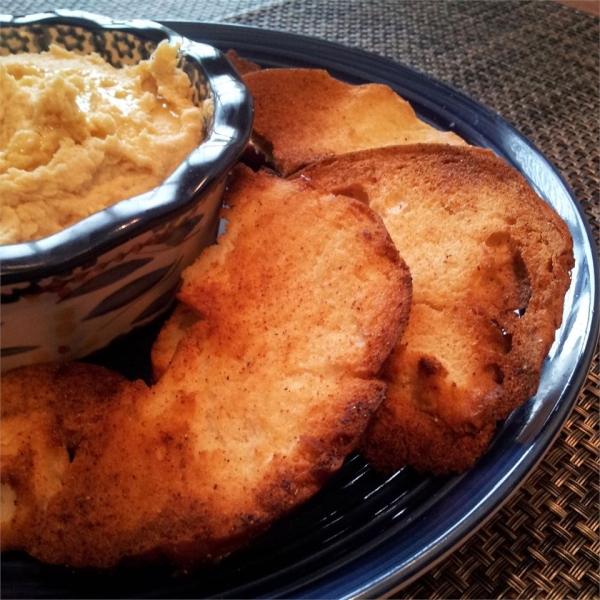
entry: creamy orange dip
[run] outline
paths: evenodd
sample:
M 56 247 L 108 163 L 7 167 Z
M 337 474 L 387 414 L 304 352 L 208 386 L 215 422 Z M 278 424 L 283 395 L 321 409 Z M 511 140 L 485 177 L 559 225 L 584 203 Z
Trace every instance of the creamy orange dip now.
M 176 65 L 177 49 L 163 41 L 149 60 L 119 69 L 113 67 L 98 55 L 80 56 L 56 46 L 42 54 L 16 54 L 0 58 L 0 245 L 33 240 L 50 235 L 114 203 L 149 190 L 163 182 L 201 141 L 205 111 L 213 110 L 209 101 L 199 108 L 193 104 L 189 78 Z

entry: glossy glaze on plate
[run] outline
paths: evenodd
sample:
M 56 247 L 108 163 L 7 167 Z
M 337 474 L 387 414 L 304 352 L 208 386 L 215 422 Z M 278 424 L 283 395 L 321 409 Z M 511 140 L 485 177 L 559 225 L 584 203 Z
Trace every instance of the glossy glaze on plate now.
M 575 401 L 590 364 L 598 328 L 598 300 L 597 259 L 585 219 L 571 192 L 549 162 L 524 138 L 507 123 L 476 102 L 449 87 L 401 65 L 366 52 L 300 36 L 236 26 L 172 22 L 167 25 L 189 37 L 211 43 L 224 50 L 235 48 L 241 55 L 264 66 L 293 66 L 325 68 L 334 76 L 353 84 L 372 81 L 386 83 L 411 102 L 422 118 L 444 129 L 452 129 L 472 143 L 490 148 L 522 172 L 538 192 L 565 219 L 573 235 L 576 264 L 565 303 L 564 322 L 546 362 L 538 394 L 510 416 L 500 428 L 491 447 L 473 469 L 458 477 L 433 478 L 405 469 L 387 479 L 372 471 L 359 456 L 352 456 L 324 490 L 250 546 L 217 566 L 175 580 L 156 568 L 121 570 L 111 576 L 76 573 L 43 565 L 16 555 L 3 559 L 3 593 L 5 597 L 246 597 L 250 596 L 332 598 L 380 595 L 408 582 L 445 555 L 494 514 L 540 460 L 561 429 Z M 143 372 L 148 341 L 156 333 L 149 329 L 142 335 L 125 340 L 120 348 L 137 356 L 137 364 L 120 364 L 106 354 L 96 358 L 131 373 Z

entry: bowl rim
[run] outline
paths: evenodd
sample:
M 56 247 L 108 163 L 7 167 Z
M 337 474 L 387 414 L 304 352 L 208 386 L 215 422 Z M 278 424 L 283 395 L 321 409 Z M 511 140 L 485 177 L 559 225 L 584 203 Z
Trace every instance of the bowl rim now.
M 0 245 L 0 275 L 2 286 L 36 280 L 70 271 L 95 259 L 100 255 L 184 212 L 202 199 L 200 195 L 221 179 L 240 157 L 251 135 L 254 109 L 252 98 L 241 77 L 223 53 L 211 45 L 193 41 L 156 22 L 138 19 L 130 20 L 117 20 L 98 14 L 83 11 L 59 9 L 49 12 L 21 15 L 0 15 L 0 26 L 65 25 L 94 30 L 115 31 L 132 34 L 144 40 L 156 43 L 166 39 L 172 44 L 179 44 L 181 53 L 190 58 L 203 70 L 212 93 L 213 109 L 212 125 L 203 141 L 196 147 L 167 179 L 152 190 L 120 201 L 83 219 L 52 235 L 34 241 Z

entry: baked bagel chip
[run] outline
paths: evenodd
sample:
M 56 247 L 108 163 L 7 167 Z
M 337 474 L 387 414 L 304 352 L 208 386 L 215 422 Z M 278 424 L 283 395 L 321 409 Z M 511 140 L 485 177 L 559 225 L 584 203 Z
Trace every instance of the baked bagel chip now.
M 96 389 L 88 394 L 76 369 L 61 374 L 61 391 L 55 387 L 55 372 L 40 376 L 39 368 L 25 368 L 8 375 L 14 383 L 2 389 L 3 401 L 17 407 L 28 394 L 38 399 L 39 409 L 26 404 L 2 422 L 3 435 L 15 440 L 2 450 L 2 483 L 13 510 L 2 523 L 2 549 L 21 548 L 44 561 L 80 567 L 110 567 L 125 558 L 169 559 L 187 567 L 223 557 L 315 493 L 357 445 L 369 419 L 383 398 L 384 385 L 377 375 L 407 322 L 411 290 L 410 276 L 378 216 L 361 202 L 316 191 L 302 181 L 290 182 L 241 169 L 228 195 L 227 232 L 185 271 L 180 300 L 202 318 L 186 330 L 159 382 L 149 388 L 139 382 L 116 385 L 106 409 L 88 430 L 88 419 L 68 424 L 80 442 L 69 458 L 67 438 L 61 433 L 54 439 L 65 388 L 71 396 L 79 392 L 85 405 L 98 403 L 97 392 L 107 378 L 100 372 Z M 57 472 L 52 481 L 36 485 L 35 472 Z M 18 454 L 26 456 L 30 466 L 17 469 Z M 44 414 L 40 425 L 30 420 L 38 409 Z
M 226 56 L 240 75 L 244 75 L 262 69 L 259 65 L 242 57 L 235 51 L 235 50 L 231 49 L 226 52 Z
M 193 324 L 200 320 L 200 317 L 190 308 L 180 302 L 178 302 L 170 316 L 161 328 L 159 332 L 158 336 L 151 349 L 151 359 L 152 377 L 155 382 L 159 380 L 167 369 L 175 352 L 178 344 Z
M 246 74 L 244 79 L 254 98 L 255 112 L 252 137 L 253 146 L 264 155 L 272 168 L 285 177 L 301 168 L 325 158 L 366 149 L 402 144 L 433 143 L 466 145 L 455 133 L 439 131 L 418 118 L 410 104 L 399 96 L 390 87 L 380 84 L 349 85 L 333 78 L 324 70 L 312 69 L 266 69 Z
M 471 466 L 487 447 L 499 421 L 536 392 L 543 363 L 561 323 L 564 297 L 570 283 L 569 273 L 574 263 L 570 233 L 558 215 L 535 194 L 522 176 L 489 151 L 468 147 L 424 145 L 385 148 L 336 158 L 302 171 L 300 177 L 327 191 L 363 199 L 381 216 L 399 251 L 409 266 L 413 279 L 413 301 L 407 330 L 388 361 L 385 376 L 388 386 L 387 397 L 370 424 L 362 449 L 375 467 L 389 472 L 408 464 L 434 473 L 459 472 Z
M 2 548 L 34 548 L 44 543 L 43 525 L 40 509 L 60 493 L 71 470 L 71 462 L 79 452 L 86 453 L 90 443 L 96 444 L 98 437 L 110 435 L 105 424 L 113 410 L 129 408 L 136 392 L 146 387 L 140 383 L 133 384 L 117 373 L 95 365 L 73 363 L 36 365 L 13 370 L 2 375 L 1 446 L 1 534 Z

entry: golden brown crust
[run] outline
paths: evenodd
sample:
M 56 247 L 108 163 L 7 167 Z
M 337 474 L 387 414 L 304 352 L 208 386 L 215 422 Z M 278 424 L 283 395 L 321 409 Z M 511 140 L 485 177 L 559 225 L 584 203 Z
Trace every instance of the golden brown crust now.
M 488 151 L 465 147 L 424 145 L 385 148 L 332 159 L 302 171 L 300 176 L 325 190 L 361 198 L 381 215 L 413 277 L 413 303 L 407 331 L 389 361 L 385 376 L 388 386 L 387 398 L 370 425 L 362 448 L 376 467 L 390 471 L 407 464 L 435 472 L 461 471 L 472 465 L 487 446 L 498 421 L 537 391 L 541 368 L 561 321 L 564 297 L 570 283 L 569 272 L 573 265 L 572 242 L 566 225 L 548 205 L 536 196 L 522 176 Z
M 247 74 L 253 72 L 260 70 L 261 68 L 259 65 L 242 57 L 234 50 L 231 49 L 226 52 L 227 57 L 238 72 L 242 76 Z
M 36 543 L 37 529 L 30 526 L 36 519 L 37 508 L 60 490 L 71 463 L 80 450 L 84 453 L 90 442 L 103 434 L 107 415 L 117 407 L 127 405 L 122 395 L 125 390 L 130 398 L 132 388 L 137 389 L 142 384 L 132 384 L 120 375 L 98 366 L 85 364 L 72 364 L 54 365 L 46 364 L 17 369 L 2 375 L 2 548 L 22 548 Z
M 159 380 L 167 369 L 179 342 L 183 338 L 190 327 L 200 319 L 196 313 L 181 303 L 178 302 L 173 312 L 161 328 L 157 338 L 151 349 L 151 357 L 152 375 L 155 382 Z
M 90 393 L 79 385 L 88 372 L 86 364 L 61 373 L 59 396 L 55 395 L 56 376 L 41 376 L 38 370 L 23 369 L 12 376 L 17 383 L 2 390 L 4 401 L 15 407 L 24 396 L 9 398 L 16 386 L 33 390 L 40 406 L 23 405 L 23 413 L 12 409 L 3 420 L 2 475 L 18 470 L 20 479 L 5 481 L 16 498 L 13 514 L 3 516 L 3 549 L 20 548 L 45 561 L 76 566 L 110 567 L 124 558 L 167 558 L 187 566 L 224 556 L 265 528 L 275 519 L 315 493 L 357 445 L 369 419 L 383 398 L 384 385 L 376 375 L 407 321 L 411 279 L 378 216 L 356 200 L 316 192 L 302 181 L 290 182 L 241 169 L 228 195 L 228 231 L 185 272 L 180 299 L 203 318 L 187 329 L 159 382 L 150 389 L 139 383 L 112 384 L 111 398 L 69 462 L 64 441 L 55 435 L 56 409 L 65 391 L 74 399 L 81 392 L 84 413 L 97 402 L 98 383 Z M 21 456 L 33 470 L 56 473 L 52 481 L 36 488 L 29 466 L 17 465 Z
M 386 86 L 379 84 L 352 86 L 330 77 L 326 71 L 314 69 L 266 69 L 246 75 L 244 79 L 254 98 L 255 112 L 252 140 L 255 147 L 266 155 L 272 166 L 279 174 L 286 176 L 309 164 L 328 157 L 370 148 L 402 144 L 421 143 L 466 144 L 455 133 L 439 131 L 418 119 L 411 106 Z

